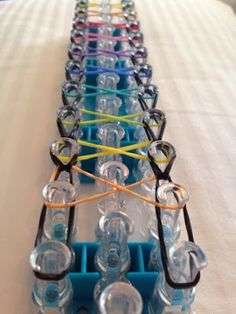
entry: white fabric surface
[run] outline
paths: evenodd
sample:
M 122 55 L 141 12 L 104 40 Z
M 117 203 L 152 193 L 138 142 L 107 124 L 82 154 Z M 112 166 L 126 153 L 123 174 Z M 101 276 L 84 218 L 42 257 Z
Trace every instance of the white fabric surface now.
M 236 214 L 235 210 L 236 166 L 236 96 L 235 92 L 236 74 L 236 20 L 232 9 L 222 2 L 211 0 L 136 0 L 136 6 L 145 36 L 145 44 L 149 52 L 149 63 L 153 65 L 154 73 L 153 82 L 157 83 L 161 91 L 159 106 L 167 114 L 168 122 L 164 139 L 170 141 L 177 148 L 177 158 L 172 175 L 175 181 L 186 186 L 190 194 L 189 209 L 197 242 L 205 249 L 209 260 L 209 267 L 203 272 L 201 282 L 198 287 L 194 308 L 198 314 L 236 314 L 235 290 L 236 286 Z M 49 176 L 52 166 L 48 154 L 48 146 L 57 136 L 55 120 L 56 110 L 60 103 L 60 85 L 64 77 L 64 66 L 74 5 L 74 1 L 62 0 L 17 0 L 0 2 L 0 73 L 1 77 L 0 94 L 0 144 L 1 185 L 0 194 L 1 205 L 0 228 L 0 313 L 13 314 L 31 314 L 31 301 L 30 297 L 33 277 L 28 262 L 28 257 L 32 248 L 37 227 L 41 203 L 40 193 Z M 95 205 L 89 208 L 85 207 L 79 211 L 79 240 L 92 240 L 94 227 L 97 217 Z

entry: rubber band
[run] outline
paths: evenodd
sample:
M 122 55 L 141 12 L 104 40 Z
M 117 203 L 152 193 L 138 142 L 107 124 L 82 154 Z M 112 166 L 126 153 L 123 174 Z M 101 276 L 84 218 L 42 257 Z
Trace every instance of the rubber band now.
M 119 121 L 124 122 L 130 124 L 138 125 L 141 126 L 145 126 L 146 124 L 134 120 L 126 119 L 128 117 L 139 117 L 143 116 L 143 113 L 139 113 L 127 115 L 121 116 L 116 116 L 108 114 L 106 114 L 94 111 L 83 109 L 79 110 L 84 113 L 89 113 L 87 114 L 99 116 L 107 118 L 108 121 Z M 151 127 L 157 127 L 161 125 L 157 123 L 155 124 L 148 125 Z M 98 119 L 97 121 L 101 120 L 102 119 Z M 82 120 L 80 123 L 81 124 Z M 99 121 L 98 123 L 100 123 Z
M 59 170 L 59 166 L 58 166 L 54 168 L 49 180 L 49 182 L 53 182 L 55 179 L 57 175 Z
M 85 146 L 97 149 L 99 149 L 106 152 L 93 153 L 95 154 L 82 155 L 78 156 L 77 159 L 78 161 L 92 159 L 92 158 L 104 156 L 114 154 L 122 154 L 127 156 L 130 157 L 141 160 L 150 161 L 150 158 L 144 155 L 129 152 L 130 150 L 134 150 L 142 147 L 146 147 L 150 145 L 151 141 L 144 141 L 139 143 L 126 146 L 119 148 L 112 147 L 93 143 L 85 141 L 79 140 L 77 140 L 78 144 L 82 145 L 80 146 Z M 169 163 L 170 159 L 168 158 L 156 158 L 155 160 L 156 162 L 166 164 L 164 163 Z M 69 160 L 69 157 L 65 156 L 60 156 L 60 161 L 65 161 Z
M 79 110 L 83 113 L 86 113 L 91 115 L 100 116 L 109 119 L 109 121 L 119 121 L 124 122 L 130 124 L 138 125 L 140 126 L 144 126 L 144 124 L 140 122 L 124 118 L 128 116 L 115 116 L 108 114 L 106 114 L 89 110 L 83 109 Z M 135 114 L 135 117 L 142 116 L 143 116 L 142 112 L 141 114 Z M 80 123 L 81 125 L 81 122 Z
M 168 205 L 168 206 L 155 201 L 138 193 L 128 189 L 127 187 L 121 186 L 112 182 L 106 180 L 102 178 L 96 176 L 76 166 L 72 166 L 73 170 L 93 179 L 98 181 L 104 184 L 112 187 L 119 191 L 125 192 L 142 200 L 151 204 L 159 207 L 160 208 L 173 210 L 177 210 L 182 208 L 182 206 L 180 205 Z M 77 200 L 77 201 L 61 204 L 62 203 L 51 203 L 46 201 L 44 204 L 48 207 L 53 208 L 63 208 L 75 206 L 81 204 L 81 200 Z M 115 190 L 111 191 L 114 192 Z
M 95 65 L 87 65 L 85 70 L 66 70 L 71 74 L 82 74 L 87 76 L 103 74 L 104 73 L 115 73 L 119 75 L 134 76 L 135 67 L 125 68 L 110 68 L 102 67 Z M 143 74 L 139 77 L 148 77 L 147 75 Z M 73 53 L 71 54 L 77 55 L 77 53 Z
M 119 121 L 127 123 L 137 125 L 142 126 L 146 125 L 144 123 L 133 120 L 128 119 L 126 118 L 133 117 L 139 117 L 143 116 L 143 113 L 139 113 L 121 116 L 115 116 L 94 111 L 84 109 L 80 109 L 80 112 L 85 113 L 92 115 L 98 116 L 105 117 L 105 119 L 100 119 L 88 120 L 80 121 L 79 123 L 80 127 L 82 125 L 87 125 L 100 123 L 104 123 L 114 121 Z M 62 120 L 63 124 L 66 125 L 74 125 L 74 123 L 75 122 L 71 121 Z M 154 125 L 152 126 L 158 126 L 158 124 Z
M 128 89 L 112 90 L 101 88 L 101 90 L 102 92 L 99 91 L 94 93 L 85 93 L 81 94 L 81 97 L 87 98 L 88 97 L 93 97 L 110 95 L 114 94 L 127 97 L 130 97 L 138 99 L 141 97 L 138 95 L 134 95 L 129 92 L 130 91 L 134 90 L 132 89 Z M 77 98 L 79 94 L 79 93 L 69 93 L 64 92 L 64 94 L 66 97 L 73 98 Z M 153 99 L 156 97 L 154 96 L 142 96 L 142 97 L 144 100 Z M 89 86 L 88 88 L 92 89 L 93 87 L 97 87 L 95 86 Z M 138 91 L 138 89 L 134 89 L 137 91 Z M 100 87 L 97 88 L 100 89 Z
M 139 149 L 137 148 L 145 147 L 149 146 L 151 142 L 147 141 L 144 141 L 139 143 L 121 147 L 122 148 L 116 148 L 93 143 L 85 141 L 77 140 L 78 144 L 89 147 L 98 149 L 103 150 L 103 152 L 93 153 L 95 154 L 82 155 L 78 156 L 77 159 L 78 161 L 90 159 L 97 157 L 108 156 L 106 155 L 117 154 L 123 154 L 136 159 L 148 160 L 150 159 L 146 156 L 129 152 L 129 151 Z M 60 156 L 59 160 L 65 162 L 69 160 L 69 157 L 65 156 Z
M 119 190 L 115 188 L 114 190 L 104 192 L 91 195 L 84 198 L 80 199 L 77 201 L 76 202 L 80 203 L 76 205 L 79 205 L 93 201 L 101 198 L 112 194 L 115 193 L 119 192 Z M 143 184 L 156 180 L 156 177 L 155 176 L 139 181 L 136 182 L 126 186 L 128 188 L 132 188 L 137 186 Z M 48 206 L 46 207 L 50 207 L 50 205 L 48 205 L 53 203 L 46 202 L 46 203 Z M 57 206 L 53 207 L 51 208 L 57 208 L 55 207 Z M 53 205 L 55 205 L 54 203 Z
M 89 10 L 88 12 L 88 16 L 92 16 L 99 17 L 101 16 L 101 11 L 97 10 Z M 118 11 L 116 12 L 109 12 L 109 15 L 111 15 L 115 17 L 122 17 L 124 16 L 124 12 L 122 11 Z
M 76 52 L 72 52 L 72 54 L 83 57 L 89 57 L 90 60 L 97 60 L 95 57 L 94 59 L 91 57 L 106 56 L 110 56 L 112 55 L 120 57 L 130 57 L 132 51 L 130 50 L 119 50 L 117 51 L 109 49 L 100 49 L 89 47 L 89 52 L 86 53 L 81 51 L 74 53 Z M 138 58 L 137 56 L 136 58 Z
M 91 89 L 99 91 L 95 93 L 85 93 L 80 95 L 83 97 L 91 97 L 110 94 L 116 94 L 122 96 L 130 97 L 139 99 L 142 98 L 143 100 L 148 99 L 153 99 L 155 98 L 155 94 L 154 96 L 142 96 L 138 95 L 139 90 L 137 89 L 139 88 L 118 89 L 114 90 L 105 88 L 98 86 L 83 84 L 83 88 L 84 87 L 87 89 Z M 133 92 L 136 91 L 137 93 L 137 95 L 132 94 L 131 92 Z M 73 95 L 73 97 L 77 97 L 78 95 L 77 96 Z M 67 96 L 68 93 L 64 94 Z M 103 92 L 105 93 L 100 93 Z
M 96 7 L 100 7 L 101 5 L 100 3 L 92 2 L 88 2 L 90 3 L 83 4 L 79 4 L 79 7 L 84 8 L 89 7 L 87 8 Z M 113 8 L 119 9 L 122 9 L 122 5 L 119 3 L 113 3 L 109 5 Z
M 109 25 L 107 26 L 113 25 L 111 26 L 117 29 L 126 29 L 127 27 L 127 25 L 123 23 L 113 23 L 99 22 L 88 21 L 88 23 L 87 24 L 83 24 L 78 27 L 78 29 L 88 29 L 97 28 L 99 27 Z M 98 16 L 100 16 L 99 14 Z
M 87 37 L 85 37 L 85 41 L 88 42 L 95 42 L 101 39 L 104 39 L 118 41 L 128 41 L 128 36 L 117 36 L 107 35 L 95 33 L 89 32 L 87 35 Z

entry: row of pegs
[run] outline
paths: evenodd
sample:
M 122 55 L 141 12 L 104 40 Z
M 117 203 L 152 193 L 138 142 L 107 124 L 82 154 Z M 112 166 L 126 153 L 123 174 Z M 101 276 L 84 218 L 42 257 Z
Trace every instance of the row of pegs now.
M 68 273 L 72 270 L 75 263 L 75 255 L 71 246 L 76 234 L 76 214 L 79 204 L 98 199 L 97 208 L 101 215 L 95 233 L 99 245 L 94 262 L 101 276 L 94 289 L 93 313 L 143 313 L 142 295 L 131 285 L 126 276 L 131 263 L 129 248 L 127 244 L 128 238 L 134 231 L 134 223 L 127 213 L 126 202 L 123 196 L 124 191 L 139 200 L 135 205 L 137 214 L 143 222 L 140 231 L 146 240 L 154 242 L 150 253 L 148 267 L 159 274 L 152 296 L 148 303 L 147 312 L 152 314 L 177 313 L 192 313 L 191 306 L 195 296 L 195 287 L 200 278 L 200 272 L 206 265 L 206 257 L 202 249 L 195 243 L 186 204 L 188 200 L 188 195 L 184 187 L 172 182 L 170 173 L 176 154 L 174 146 L 162 140 L 166 124 L 166 115 L 156 107 L 158 98 L 158 88 L 151 83 L 152 69 L 147 63 L 147 50 L 143 45 L 143 37 L 132 0 L 124 0 L 119 3 L 108 0 L 93 2 L 82 0 L 77 0 L 68 54 L 69 60 L 66 64 L 66 81 L 62 86 L 62 96 L 63 106 L 57 110 L 57 125 L 61 137 L 50 145 L 50 155 L 55 167 L 49 182 L 43 190 L 44 203 L 42 209 L 34 248 L 30 257 L 31 266 L 36 277 L 32 293 L 33 297 L 34 313 L 56 313 L 73 314 L 73 290 Z M 82 174 L 95 179 L 97 194 L 82 200 L 79 194 L 80 177 Z M 132 169 L 137 182 L 128 186 L 125 182 L 129 175 L 130 170 L 123 162 L 123 156 L 138 160 L 137 167 Z M 98 143 L 84 142 L 84 133 L 91 124 L 96 126 L 95 131 Z M 120 144 L 128 129 L 133 131 L 136 146 L 124 147 Z M 188 241 L 180 241 L 181 230 L 179 217 L 183 212 Z M 83 169 L 83 160 L 90 160 L 95 158 L 96 162 L 93 174 Z M 97 152 L 94 156 L 81 154 L 83 146 L 96 148 Z

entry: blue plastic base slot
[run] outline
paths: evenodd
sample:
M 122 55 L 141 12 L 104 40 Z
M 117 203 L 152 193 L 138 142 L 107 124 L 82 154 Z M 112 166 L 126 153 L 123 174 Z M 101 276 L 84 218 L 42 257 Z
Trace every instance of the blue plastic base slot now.
M 95 285 L 99 279 L 100 275 L 96 270 L 94 264 L 94 259 L 98 245 L 98 243 L 91 242 L 89 243 L 74 243 L 73 248 L 75 252 L 76 259 L 75 260 L 75 265 L 73 271 L 69 274 L 73 285 L 74 294 L 73 305 L 74 310 L 73 314 L 78 314 L 93 313 L 93 292 Z M 135 288 L 140 292 L 144 302 L 144 314 L 148 313 L 147 310 L 147 303 L 152 294 L 157 277 L 157 272 L 148 271 L 148 262 L 152 245 L 152 243 L 129 243 L 128 245 L 130 250 L 131 258 L 131 264 L 129 272 L 127 273 L 127 277 Z

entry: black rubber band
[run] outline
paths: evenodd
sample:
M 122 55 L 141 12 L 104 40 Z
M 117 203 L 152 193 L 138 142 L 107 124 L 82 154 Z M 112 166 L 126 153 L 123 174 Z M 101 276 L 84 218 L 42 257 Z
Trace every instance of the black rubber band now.
M 155 210 L 157 219 L 157 224 L 158 234 L 160 245 L 162 263 L 165 275 L 166 283 L 167 281 L 168 285 L 175 289 L 188 289 L 193 287 L 197 285 L 200 279 L 200 272 L 198 272 L 193 281 L 185 283 L 178 283 L 172 280 L 168 268 L 168 257 L 166 248 L 165 244 L 163 226 L 162 227 L 161 216 L 161 209 L 157 206 L 155 206 Z M 192 227 L 191 226 L 190 220 L 186 206 L 184 206 L 184 212 L 183 210 L 184 215 L 186 230 L 188 235 L 189 241 L 194 243 Z M 156 202 L 158 202 L 157 191 L 159 186 L 159 182 L 157 180 L 156 185 L 155 192 L 155 196 Z

